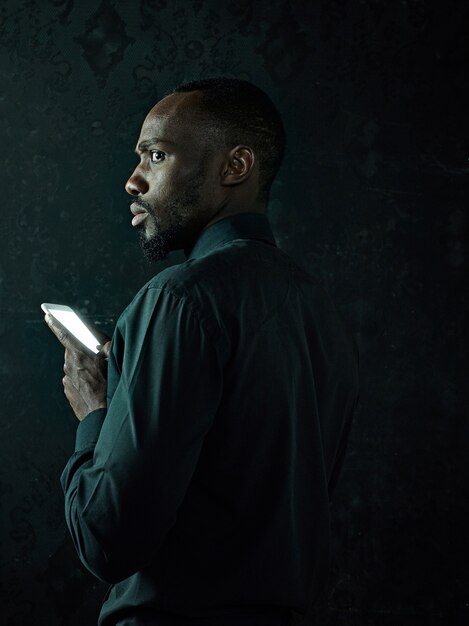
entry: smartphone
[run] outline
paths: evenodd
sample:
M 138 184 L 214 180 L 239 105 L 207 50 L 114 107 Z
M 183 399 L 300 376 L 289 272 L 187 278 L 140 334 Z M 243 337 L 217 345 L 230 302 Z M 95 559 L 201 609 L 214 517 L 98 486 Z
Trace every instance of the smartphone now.
M 83 322 L 74 310 L 68 306 L 64 305 L 48 303 L 42 303 L 41 307 L 44 312 L 49 314 L 54 317 L 77 339 L 96 355 L 99 352 L 100 342 L 92 333 Z

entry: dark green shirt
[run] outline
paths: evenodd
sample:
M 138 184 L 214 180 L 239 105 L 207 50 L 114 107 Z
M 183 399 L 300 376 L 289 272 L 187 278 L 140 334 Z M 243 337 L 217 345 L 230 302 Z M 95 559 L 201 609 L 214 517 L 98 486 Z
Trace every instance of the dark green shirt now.
M 67 523 L 81 561 L 96 577 L 111 584 L 100 614 L 99 625 L 263 625 L 287 624 L 291 609 L 304 614 L 312 589 L 313 595 L 327 575 L 329 550 L 329 502 L 343 459 L 352 416 L 358 397 L 358 351 L 328 295 L 309 274 L 277 247 L 266 214 L 248 213 L 228 217 L 204 229 L 183 263 L 164 269 L 144 286 L 120 316 L 113 335 L 108 370 L 108 408 L 93 411 L 78 425 L 75 450 L 62 474 Z

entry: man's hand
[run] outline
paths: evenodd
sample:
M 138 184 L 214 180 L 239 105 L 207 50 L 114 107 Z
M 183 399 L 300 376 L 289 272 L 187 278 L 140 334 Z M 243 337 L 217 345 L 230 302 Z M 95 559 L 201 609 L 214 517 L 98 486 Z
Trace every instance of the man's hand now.
M 64 371 L 65 375 L 62 380 L 65 394 L 77 418 L 81 421 L 91 412 L 99 408 L 107 408 L 106 394 L 107 390 L 107 365 L 111 342 L 109 337 L 90 327 L 91 331 L 97 336 L 103 345 L 99 353 L 95 355 L 87 352 L 85 347 L 77 340 L 52 316 L 45 314 L 45 320 L 50 328 L 65 348 Z

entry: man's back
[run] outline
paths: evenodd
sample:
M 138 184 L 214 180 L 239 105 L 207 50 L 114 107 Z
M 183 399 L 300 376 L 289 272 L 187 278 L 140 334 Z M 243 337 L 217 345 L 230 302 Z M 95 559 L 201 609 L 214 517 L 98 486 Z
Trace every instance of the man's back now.
M 305 613 L 311 588 L 318 589 L 327 574 L 329 550 L 329 501 L 342 463 L 351 420 L 358 395 L 358 358 L 355 343 L 344 327 L 327 293 L 288 256 L 276 247 L 265 215 L 250 213 L 228 217 L 204 230 L 184 263 L 163 270 L 142 289 L 117 322 L 109 374 L 109 422 L 114 394 L 126 372 L 139 370 L 130 362 L 140 363 L 143 344 L 153 341 L 146 330 L 168 311 L 182 320 L 180 326 L 160 326 L 160 335 L 167 328 L 167 339 L 154 349 L 154 358 L 163 360 L 165 386 L 146 387 L 146 394 L 177 387 L 192 374 L 191 396 L 180 401 L 178 411 L 204 423 L 190 441 L 198 439 L 182 486 L 177 457 L 163 478 L 167 489 L 180 493 L 171 519 L 155 538 L 158 548 L 147 565 L 111 587 L 101 613 L 100 624 L 184 624 L 184 616 L 201 619 L 189 624 L 288 624 L 289 609 Z M 195 327 L 188 327 L 182 310 L 201 327 L 211 347 L 216 374 L 207 377 L 196 353 L 185 352 L 184 343 L 192 340 Z M 152 493 L 151 461 L 140 492 L 143 498 L 160 498 L 158 488 Z M 139 540 L 151 552 L 151 524 L 143 524 Z M 171 416 L 171 405 L 158 404 L 160 413 L 167 411 L 168 430 L 178 416 Z M 135 338 L 133 320 L 138 320 L 142 341 Z M 104 422 L 107 440 L 116 432 Z M 206 409 L 213 414 L 204 414 L 204 396 L 211 397 Z M 160 308 L 166 297 L 171 301 L 171 309 Z M 182 427 L 178 426 L 167 440 L 172 442 Z M 138 519 L 130 531 L 139 533 Z M 145 399 L 137 412 L 145 413 Z

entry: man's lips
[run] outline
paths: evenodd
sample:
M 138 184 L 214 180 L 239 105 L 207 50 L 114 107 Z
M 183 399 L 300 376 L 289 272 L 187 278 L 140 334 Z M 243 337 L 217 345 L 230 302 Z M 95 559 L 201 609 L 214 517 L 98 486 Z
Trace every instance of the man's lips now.
M 148 216 L 148 212 L 136 203 L 132 203 L 130 207 L 131 212 L 134 216 L 132 220 L 132 226 L 136 226 L 145 220 Z

